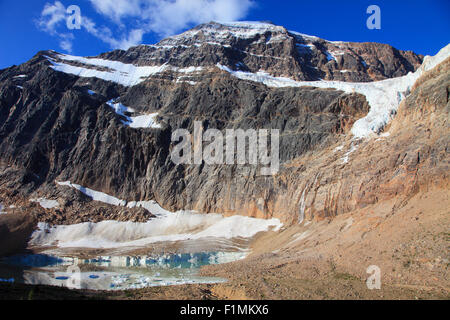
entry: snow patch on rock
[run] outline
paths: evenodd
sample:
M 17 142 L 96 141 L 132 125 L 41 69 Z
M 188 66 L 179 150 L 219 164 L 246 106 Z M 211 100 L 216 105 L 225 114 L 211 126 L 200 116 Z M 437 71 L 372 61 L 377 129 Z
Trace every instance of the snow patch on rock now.
M 365 138 L 379 133 L 395 114 L 401 101 L 408 95 L 412 87 L 418 78 L 425 72 L 433 68 L 450 56 L 450 45 L 448 45 L 440 50 L 438 54 L 432 57 L 429 56 L 425 57 L 423 64 L 416 72 L 412 73 L 411 72 L 404 76 L 380 81 L 363 83 L 357 83 L 337 81 L 298 81 L 285 77 L 275 77 L 262 70 L 258 72 L 254 73 L 239 71 L 234 71 L 223 65 L 217 64 L 218 68 L 227 72 L 240 79 L 259 82 L 271 87 L 298 87 L 309 86 L 321 88 L 332 88 L 349 93 L 357 92 L 365 96 L 370 106 L 370 111 L 366 116 L 356 121 L 351 129 L 351 133 L 357 138 Z
M 29 200 L 32 202 L 38 202 L 41 207 L 48 209 L 55 208 L 59 206 L 59 202 L 56 200 L 47 199 L 42 197 L 40 198 L 35 199 L 33 198 Z
M 124 124 L 133 128 L 157 128 L 155 129 L 161 128 L 161 124 L 158 124 L 156 120 L 158 113 L 154 113 L 142 115 L 134 116 L 128 116 L 124 113 L 135 113 L 134 109 L 124 106 L 123 104 L 114 102 L 114 100 L 111 100 L 106 103 L 112 108 L 113 108 L 116 113 L 126 118 L 126 120 L 121 122 Z
M 78 190 L 89 197 L 96 201 L 97 201 L 117 206 L 123 206 L 127 205 L 125 200 L 121 200 L 113 196 L 108 195 L 105 193 L 93 190 L 82 186 L 77 184 L 74 184 L 69 181 L 60 182 L 56 181 L 57 184 L 61 186 L 68 186 L 70 187 Z
M 77 184 L 72 183 L 69 181 L 64 181 L 62 182 L 56 181 L 57 184 L 61 186 L 67 186 L 76 189 L 91 198 L 92 200 L 101 202 L 116 206 L 125 206 L 129 208 L 142 207 L 146 209 L 154 215 L 157 216 L 163 216 L 171 214 L 172 212 L 166 210 L 159 206 L 157 202 L 152 200 L 146 201 L 132 201 L 128 202 L 125 200 L 119 199 L 115 197 L 99 191 L 93 190 Z
M 357 146 L 356 145 L 352 143 L 349 151 L 347 151 L 341 159 L 343 164 L 348 163 L 350 154 L 357 150 Z
M 51 63 L 51 68 L 57 71 L 75 75 L 81 77 L 93 77 L 117 83 L 128 87 L 136 85 L 146 80 L 149 76 L 161 73 L 167 71 L 171 71 L 181 73 L 190 73 L 202 71 L 203 67 L 194 67 L 180 68 L 164 64 L 160 66 L 137 66 L 116 61 L 97 58 L 90 58 L 61 54 L 55 55 L 59 60 L 82 64 L 83 66 L 69 64 L 62 62 L 58 62 L 52 57 L 46 57 Z

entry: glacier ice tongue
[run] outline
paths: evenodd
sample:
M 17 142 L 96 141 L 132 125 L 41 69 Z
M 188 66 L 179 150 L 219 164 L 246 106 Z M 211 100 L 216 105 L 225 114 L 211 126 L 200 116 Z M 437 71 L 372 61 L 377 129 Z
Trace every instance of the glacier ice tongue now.
M 363 83 L 356 83 L 336 81 L 296 81 L 292 79 L 284 77 L 275 77 L 262 70 L 256 73 L 245 72 L 241 71 L 234 71 L 227 67 L 217 64 L 218 68 L 227 72 L 240 79 L 263 83 L 270 87 L 298 87 L 309 86 L 321 88 L 332 88 L 349 93 L 357 92 L 365 96 L 370 106 L 370 111 L 366 116 L 356 121 L 352 127 L 351 132 L 355 138 L 366 138 L 378 133 L 392 118 L 395 114 L 401 101 L 408 95 L 412 87 L 418 78 L 425 72 L 430 70 L 450 56 L 450 44 L 440 50 L 438 54 L 432 57 L 428 56 L 424 59 L 422 66 L 414 73 L 411 72 L 404 76 L 380 81 Z

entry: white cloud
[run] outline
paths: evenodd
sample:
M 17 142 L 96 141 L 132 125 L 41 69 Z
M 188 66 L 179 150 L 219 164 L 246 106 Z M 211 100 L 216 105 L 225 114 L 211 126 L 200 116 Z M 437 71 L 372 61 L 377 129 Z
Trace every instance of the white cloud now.
M 144 34 L 144 30 L 140 29 L 133 29 L 128 33 L 128 37 L 127 38 L 123 38 L 119 41 L 118 46 L 119 47 L 123 49 L 126 49 L 132 46 L 134 46 L 142 42 L 142 38 Z
M 168 36 L 194 25 L 211 21 L 234 21 L 244 18 L 254 3 L 252 0 L 90 0 L 95 9 L 101 14 L 119 24 L 123 23 L 122 19 L 133 18 L 147 32 L 154 32 L 163 36 Z
M 195 25 L 211 21 L 233 21 L 243 19 L 254 4 L 253 0 L 89 0 L 97 12 L 111 21 L 114 28 L 118 32 L 113 32 L 109 27 L 96 25 L 91 18 L 83 15 L 81 25 L 84 30 L 106 43 L 113 49 L 125 49 L 141 43 L 144 34 L 152 32 L 162 36 L 169 36 Z M 41 29 L 60 39 L 60 47 L 64 50 L 72 52 L 73 33 L 62 33 L 57 30 L 66 22 L 66 9 L 60 1 L 55 1 L 54 4 L 46 3 L 37 24 Z
M 73 34 L 59 34 L 59 35 L 61 39 L 59 43 L 60 47 L 64 50 L 69 53 L 72 53 L 73 44 L 73 40 L 74 38 Z
M 89 0 L 98 13 L 106 16 L 115 21 L 118 22 L 124 17 L 129 16 L 139 16 L 141 8 L 141 3 L 144 1 L 138 0 Z
M 157 3 L 155 9 L 151 8 L 147 11 L 149 23 L 148 22 L 149 30 L 165 36 L 171 35 L 184 29 L 190 26 L 211 21 L 234 21 L 244 18 L 253 4 L 251 0 L 177 0 L 175 1 L 150 1 Z
M 72 52 L 73 43 L 74 36 L 70 33 L 63 33 L 58 31 L 58 27 L 66 22 L 66 9 L 62 3 L 56 0 L 54 4 L 46 3 L 41 13 L 40 19 L 37 22 L 39 28 L 55 37 L 59 38 L 59 44 L 62 49 L 70 53 Z
M 56 1 L 52 4 L 50 3 L 46 3 L 37 22 L 38 27 L 42 30 L 59 39 L 59 45 L 62 50 L 71 53 L 73 49 L 74 34 L 59 31 L 66 27 L 66 8 L 60 1 Z M 98 27 L 96 25 L 91 19 L 85 16 L 82 16 L 82 23 L 81 25 L 84 30 L 106 43 L 112 48 L 126 49 L 142 42 L 142 38 L 145 33 L 143 29 L 136 28 L 129 31 L 123 30 L 118 38 L 109 28 L 104 26 Z M 122 16 L 112 13 L 112 18 Z M 118 1 L 120 9 L 120 3 L 126 3 L 120 0 L 114 0 Z M 118 13 L 125 12 L 119 10 Z M 106 0 L 105 4 L 109 2 Z
M 56 0 L 53 5 L 49 3 L 46 3 L 41 13 L 41 17 L 38 22 L 39 26 L 44 30 L 52 34 L 57 34 L 56 29 L 57 25 L 61 23 L 59 22 L 65 21 L 66 9 L 62 3 Z
M 82 22 L 83 20 L 82 26 L 87 32 L 96 37 L 102 41 L 110 45 L 111 48 L 118 49 L 127 49 L 132 46 L 134 46 L 142 42 L 142 38 L 144 34 L 144 30 L 140 29 L 133 29 L 128 32 L 128 35 L 123 35 L 118 39 L 114 36 L 113 32 L 107 27 L 97 27 L 95 23 L 89 18 L 82 16 Z

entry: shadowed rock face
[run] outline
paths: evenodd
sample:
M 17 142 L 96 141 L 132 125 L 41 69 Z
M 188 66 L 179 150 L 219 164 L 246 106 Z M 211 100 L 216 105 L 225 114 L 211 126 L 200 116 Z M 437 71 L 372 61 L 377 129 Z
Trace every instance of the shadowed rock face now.
M 195 209 L 201 212 L 237 213 L 260 217 L 281 216 L 298 217 L 303 190 L 307 190 L 305 197 L 310 198 L 309 190 L 321 190 L 314 198 L 320 205 L 314 214 L 321 216 L 348 210 L 350 203 L 335 209 L 334 194 L 318 187 L 334 182 L 346 170 L 340 162 L 330 167 L 330 159 L 318 155 L 326 151 L 332 155 L 337 141 L 345 142 L 353 122 L 367 114 L 369 107 L 364 96 L 333 90 L 308 87 L 292 88 L 270 88 L 261 84 L 237 79 L 215 67 L 218 63 L 233 69 L 255 72 L 265 70 L 275 75 L 308 80 L 327 79 L 351 81 L 370 81 L 403 75 L 419 66 L 423 58 L 410 52 L 401 52 L 387 45 L 332 42 L 290 32 L 282 27 L 270 25 L 257 32 L 252 29 L 213 23 L 200 26 L 184 34 L 163 40 L 157 46 L 138 46 L 125 51 L 118 50 L 100 55 L 102 59 L 115 60 L 142 66 L 168 64 L 175 67 L 201 66 L 205 68 L 186 77 L 195 84 L 176 81 L 180 76 L 175 69 L 149 76 L 144 82 L 128 87 L 95 78 L 82 78 L 53 70 L 48 57 L 60 62 L 54 51 L 42 52 L 26 63 L 0 71 L 0 190 L 8 190 L 10 197 L 29 197 L 33 192 L 51 197 L 69 198 L 58 211 L 51 209 L 40 215 L 38 220 L 62 223 L 68 216 L 72 222 L 89 221 L 106 218 L 124 220 L 135 214 L 140 222 L 150 216 L 142 212 L 128 211 L 107 216 L 108 212 L 95 207 L 79 206 L 88 200 L 74 197 L 67 187 L 57 187 L 54 182 L 67 180 L 129 201 L 153 199 L 168 209 Z M 267 128 L 280 130 L 280 173 L 274 177 L 259 176 L 259 167 L 228 165 L 175 165 L 170 159 L 172 131 L 181 128 L 188 129 L 192 134 L 194 121 L 200 121 L 204 129 L 258 129 Z M 124 124 L 124 116 L 117 114 L 106 102 L 114 99 L 142 114 L 156 113 L 160 128 L 132 128 Z M 88 67 L 79 62 L 65 62 L 70 65 Z M 73 218 L 78 211 L 84 211 L 83 217 Z M 351 205 L 366 201 L 364 197 Z M 299 164 L 297 159 L 309 159 Z
M 19 214 L 2 214 L 0 217 L 0 256 L 10 255 L 19 252 L 27 247 L 28 242 L 30 237 L 36 226 L 36 221 L 32 215 L 28 214 L 17 215 Z

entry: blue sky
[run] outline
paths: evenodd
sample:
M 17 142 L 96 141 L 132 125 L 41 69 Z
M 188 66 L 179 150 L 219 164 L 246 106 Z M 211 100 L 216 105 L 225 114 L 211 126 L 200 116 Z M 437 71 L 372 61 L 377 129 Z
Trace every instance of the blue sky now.
M 450 1 L 446 0 L 390 0 L 386 1 L 376 0 L 343 0 L 339 1 L 317 0 L 291 1 L 269 0 L 151 0 L 35 0 L 31 1 L 9 0 L 0 0 L 0 36 L 2 44 L 0 48 L 0 68 L 25 62 L 40 50 L 52 49 L 60 52 L 86 56 L 94 55 L 117 48 L 122 48 L 141 43 L 152 44 L 169 35 L 179 33 L 200 23 L 211 21 L 252 20 L 257 21 L 268 20 L 292 30 L 321 37 L 328 40 L 365 41 L 388 43 L 399 49 L 412 50 L 418 53 L 434 55 L 441 48 L 449 43 L 450 25 Z M 71 5 L 80 6 L 82 18 L 80 31 L 67 29 L 65 9 Z M 381 30 L 369 30 L 366 26 L 366 21 L 369 16 L 366 12 L 367 6 L 375 4 L 381 8 Z

